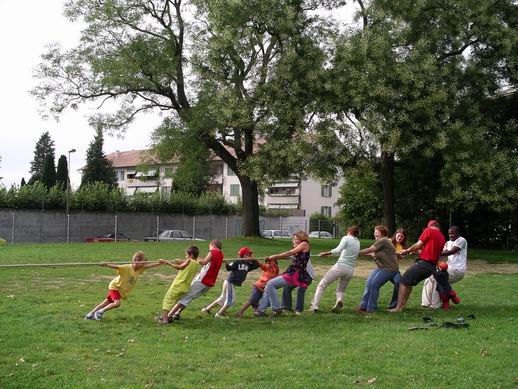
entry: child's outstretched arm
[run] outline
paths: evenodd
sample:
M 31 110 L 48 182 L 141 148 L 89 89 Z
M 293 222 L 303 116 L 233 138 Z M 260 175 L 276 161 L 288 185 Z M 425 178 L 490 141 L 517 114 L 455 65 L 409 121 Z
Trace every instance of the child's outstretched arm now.
M 113 264 L 106 262 L 102 262 L 101 261 L 100 266 L 108 267 L 114 269 L 119 269 L 120 266 L 115 264 Z
M 157 267 L 161 265 L 161 263 L 159 262 L 150 262 L 152 263 L 147 263 L 143 264 L 143 268 L 146 269 L 156 268 Z
M 201 265 L 205 265 L 211 261 L 212 259 L 212 254 L 210 251 L 204 259 L 198 259 L 197 262 Z
M 173 264 L 172 262 L 162 259 L 161 259 L 158 261 L 162 264 L 166 264 L 172 267 L 177 270 L 182 270 L 186 268 L 189 264 L 191 260 L 189 257 L 189 259 L 183 260 L 184 261 L 176 259 Z

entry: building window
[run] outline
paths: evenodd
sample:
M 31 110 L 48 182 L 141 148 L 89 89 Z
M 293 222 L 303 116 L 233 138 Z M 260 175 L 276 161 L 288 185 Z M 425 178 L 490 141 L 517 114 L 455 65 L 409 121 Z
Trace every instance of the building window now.
M 321 196 L 324 197 L 328 198 L 332 197 L 332 186 L 329 184 L 325 185 L 322 185 L 321 188 Z
M 330 206 L 322 206 L 321 209 L 321 215 L 327 217 L 331 217 L 331 213 L 332 209 Z
M 241 194 L 240 185 L 238 184 L 231 184 L 230 187 L 230 196 L 233 197 L 239 197 Z
M 222 176 L 223 174 L 223 165 L 221 164 L 212 164 L 211 168 L 211 172 L 213 177 L 218 176 Z M 231 172 L 231 169 L 227 169 L 230 170 Z
M 235 175 L 234 171 L 230 168 L 231 167 L 227 165 L 227 176 L 235 176 Z
M 124 181 L 124 170 L 116 170 L 116 175 L 117 181 Z
M 269 194 L 273 196 L 292 196 L 297 195 L 297 188 L 293 187 L 273 187 L 269 188 Z

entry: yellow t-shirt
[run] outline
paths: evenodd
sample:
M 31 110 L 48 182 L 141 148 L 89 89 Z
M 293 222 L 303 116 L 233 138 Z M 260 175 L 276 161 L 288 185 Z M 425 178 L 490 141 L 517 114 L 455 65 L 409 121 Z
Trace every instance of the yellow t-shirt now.
M 199 265 L 196 260 L 190 260 L 189 264 L 183 269 L 179 271 L 173 282 L 172 286 L 178 291 L 187 292 L 189 289 L 192 281 L 199 269 Z
M 396 253 L 400 253 L 403 249 L 403 247 L 400 243 L 396 243 L 395 245 Z
M 144 270 L 144 267 L 137 270 L 134 269 L 132 264 L 127 264 L 125 265 L 121 265 L 117 270 L 118 276 L 109 283 L 109 289 L 119 291 L 121 298 L 126 299 L 133 288 L 139 276 Z

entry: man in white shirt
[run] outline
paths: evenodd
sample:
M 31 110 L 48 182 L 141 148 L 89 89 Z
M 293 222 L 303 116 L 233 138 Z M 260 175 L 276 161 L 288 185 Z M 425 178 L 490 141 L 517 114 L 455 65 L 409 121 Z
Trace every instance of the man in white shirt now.
M 464 276 L 467 270 L 467 251 L 468 245 L 466 240 L 459 235 L 459 228 L 456 226 L 451 226 L 448 231 L 448 233 L 450 240 L 446 242 L 441 256 L 448 256 L 448 262 L 449 283 L 453 284 L 461 280 Z M 422 306 L 437 309 L 441 307 L 441 301 L 438 293 L 436 289 L 437 285 L 436 281 L 433 276 L 432 276 L 425 280 L 422 292 Z

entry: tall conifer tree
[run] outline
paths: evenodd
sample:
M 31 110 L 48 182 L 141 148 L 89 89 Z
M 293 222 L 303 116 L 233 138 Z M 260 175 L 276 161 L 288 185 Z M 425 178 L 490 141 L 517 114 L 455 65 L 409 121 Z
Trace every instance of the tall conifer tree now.
M 102 130 L 101 128 L 97 128 L 94 140 L 91 142 L 87 151 L 86 162 L 86 166 L 83 171 L 83 175 L 81 185 L 82 186 L 89 183 L 100 182 L 104 182 L 111 188 L 116 188 L 117 184 L 115 173 L 111 162 L 106 157 L 103 152 L 103 144 L 104 142 Z

